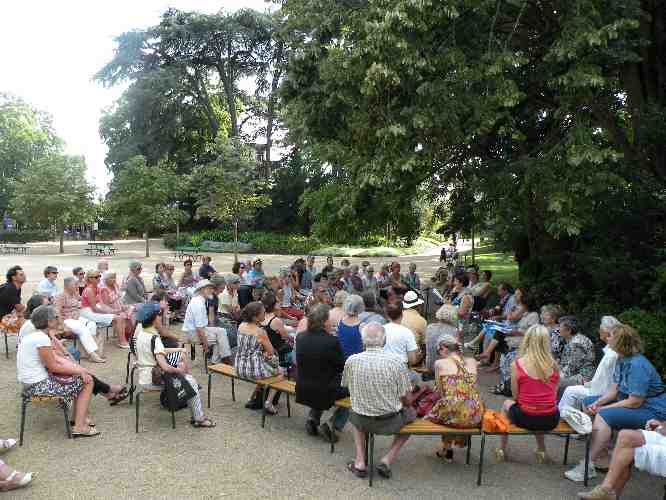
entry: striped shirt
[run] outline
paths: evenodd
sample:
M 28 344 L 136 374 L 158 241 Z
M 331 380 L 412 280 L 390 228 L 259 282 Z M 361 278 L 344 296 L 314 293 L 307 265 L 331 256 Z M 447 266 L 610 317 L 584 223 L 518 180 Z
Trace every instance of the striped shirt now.
M 343 373 L 342 386 L 348 387 L 350 393 L 352 410 L 359 415 L 370 416 L 379 416 L 399 412 L 403 406 L 401 399 L 410 391 L 409 373 L 405 364 L 399 356 L 385 352 L 379 347 L 372 347 L 361 353 L 350 356 L 346 362 Z

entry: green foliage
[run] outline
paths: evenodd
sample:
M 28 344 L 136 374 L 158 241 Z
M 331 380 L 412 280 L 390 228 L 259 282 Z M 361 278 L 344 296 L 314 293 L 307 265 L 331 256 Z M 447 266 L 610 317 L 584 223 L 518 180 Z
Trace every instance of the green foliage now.
M 191 178 L 192 185 L 197 194 L 196 213 L 198 218 L 206 217 L 216 222 L 223 223 L 231 222 L 237 232 L 240 223 L 253 217 L 258 209 L 270 204 L 270 198 L 263 193 L 267 186 L 267 182 L 261 178 L 251 151 L 241 143 L 238 138 L 226 139 L 219 138 L 216 144 L 217 159 L 210 163 L 197 166 L 194 171 Z
M 148 235 L 151 231 L 162 229 L 175 224 L 183 219 L 184 215 L 174 202 L 181 180 L 175 173 L 171 165 L 164 163 L 155 168 L 149 167 L 143 157 L 137 156 L 125 162 L 115 178 L 108 199 L 108 207 L 117 226 L 121 228 L 138 230 Z
M 0 242 L 5 243 L 19 243 L 42 242 L 51 240 L 53 236 L 52 232 L 45 230 L 19 230 L 21 231 L 0 232 Z
M 85 177 L 85 163 L 82 157 L 75 157 L 63 155 L 53 155 L 35 161 L 22 170 L 18 179 L 13 182 L 13 196 L 10 202 L 11 211 L 19 221 L 29 226 L 47 229 L 53 228 L 60 237 L 60 253 L 64 251 L 62 243 L 63 232 L 66 225 L 91 221 L 94 215 L 93 197 L 94 187 L 88 183 Z
M 666 377 L 666 316 L 662 313 L 654 313 L 637 308 L 633 308 L 626 311 L 619 315 L 618 319 L 623 323 L 630 325 L 638 331 L 642 339 L 644 352 L 646 356 L 655 366 L 662 375 Z
M 49 114 L 35 109 L 21 99 L 12 95 L 0 92 L 0 180 L 0 216 L 7 210 L 12 194 L 12 180 L 17 179 L 25 168 L 38 160 L 61 151 L 63 143 L 56 135 L 53 129 L 52 119 Z

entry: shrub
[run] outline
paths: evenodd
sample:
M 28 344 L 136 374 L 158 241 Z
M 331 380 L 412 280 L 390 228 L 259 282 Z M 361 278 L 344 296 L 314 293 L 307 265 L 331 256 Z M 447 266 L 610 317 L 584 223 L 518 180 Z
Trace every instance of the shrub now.
M 621 313 L 618 319 L 622 322 L 631 326 L 636 329 L 639 333 L 643 342 L 644 353 L 662 375 L 666 377 L 666 315 L 650 312 L 637 308 L 633 308 Z
M 53 240 L 54 236 L 52 233 L 46 230 L 24 230 L 20 231 L 12 231 L 4 232 L 0 231 L 0 243 L 20 243 L 24 242 L 27 243 L 32 242 L 49 241 Z

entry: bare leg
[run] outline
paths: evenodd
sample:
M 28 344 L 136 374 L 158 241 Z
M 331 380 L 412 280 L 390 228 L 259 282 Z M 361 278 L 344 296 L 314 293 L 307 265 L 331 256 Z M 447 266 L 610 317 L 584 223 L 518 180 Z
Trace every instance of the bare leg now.
M 355 465 L 356 470 L 366 470 L 365 453 L 365 434 L 357 429 L 355 426 L 352 426 L 354 434 L 354 440 L 356 452 Z
M 409 439 L 410 435 L 395 435 L 392 445 L 388 452 L 381 460 L 381 462 L 389 466 L 394 462 L 398 452 L 402 447 Z
M 118 339 L 119 344 L 125 345 L 129 342 L 125 336 L 125 320 L 120 317 L 116 317 L 113 322 L 113 328 L 116 335 Z
M 612 435 L 612 430 L 601 416 L 597 414 L 594 420 L 591 439 L 590 458 L 592 463 L 604 454 Z
M 508 399 L 504 401 L 502 408 L 502 412 L 510 421 L 509 414 L 510 408 L 516 403 L 513 399 Z M 501 443 L 500 446 L 505 456 L 506 455 L 508 444 L 509 437 L 508 434 L 501 434 L 500 438 Z
M 544 452 L 544 454 L 546 450 L 545 447 L 545 438 L 544 434 L 535 434 L 535 439 L 537 443 L 537 451 Z
M 498 341 L 493 338 L 490 342 L 486 349 L 484 351 L 479 357 L 483 359 L 489 359 L 491 355 L 497 346 L 498 345 Z
M 72 430 L 75 432 L 87 432 L 89 429 L 87 422 L 88 412 L 88 408 L 92 395 L 93 383 L 84 384 L 82 389 L 75 401 L 74 411 L 75 415 L 74 420 L 75 420 L 75 424 Z
M 641 431 L 631 430 L 622 430 L 619 434 L 616 446 L 613 453 L 609 470 L 603 481 L 602 486 L 608 489 L 613 490 L 619 495 L 622 491 L 627 481 L 630 479 L 631 475 L 635 449 L 645 445 L 645 440 Z

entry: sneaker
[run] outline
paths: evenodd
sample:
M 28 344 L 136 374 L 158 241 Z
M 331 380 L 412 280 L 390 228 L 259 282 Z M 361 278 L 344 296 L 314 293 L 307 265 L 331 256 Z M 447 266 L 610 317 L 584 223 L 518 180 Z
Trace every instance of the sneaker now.
M 598 485 L 592 490 L 588 492 L 584 492 L 578 493 L 578 498 L 586 500 L 617 500 L 617 495 L 613 491 L 606 488 L 600 485 Z
M 584 482 L 585 464 L 584 460 L 581 460 L 574 468 L 564 473 L 564 476 L 568 479 L 575 482 Z M 596 478 L 596 473 L 594 465 L 590 461 L 588 469 L 588 479 Z
M 308 435 L 312 436 L 316 436 L 318 435 L 318 431 L 316 422 L 310 419 L 306 420 L 306 431 Z

